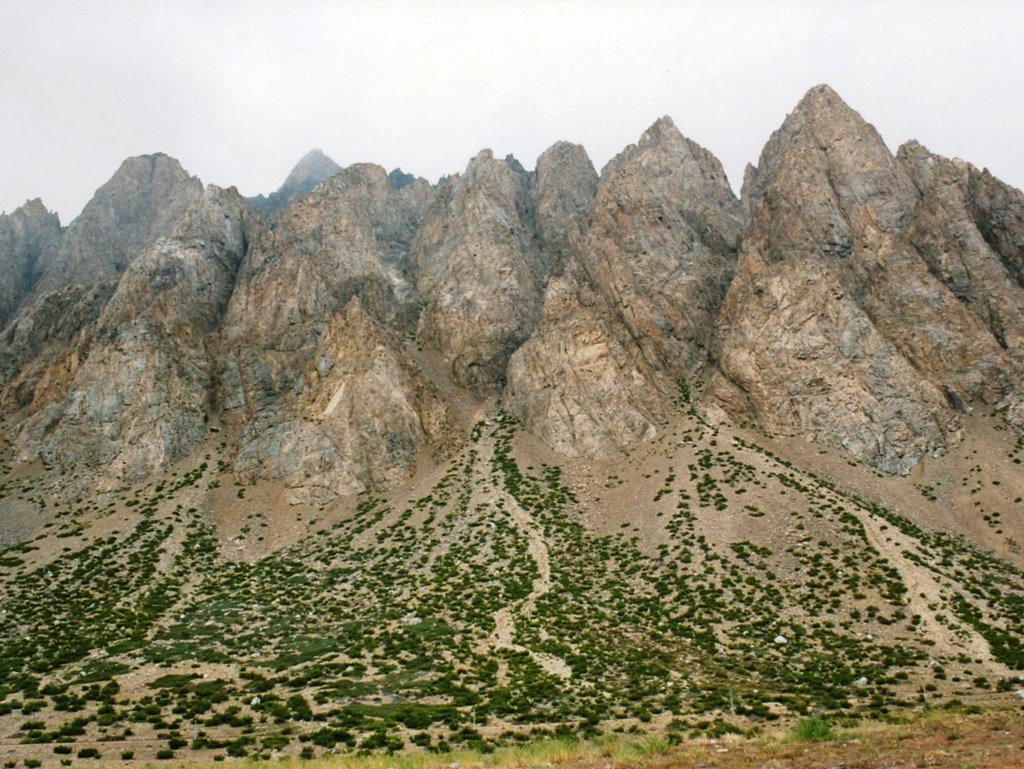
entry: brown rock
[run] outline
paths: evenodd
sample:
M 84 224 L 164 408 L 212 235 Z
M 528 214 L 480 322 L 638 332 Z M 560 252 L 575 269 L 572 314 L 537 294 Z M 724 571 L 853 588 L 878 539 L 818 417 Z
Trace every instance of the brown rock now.
M 23 460 L 39 455 L 50 461 L 100 467 L 105 476 L 137 479 L 163 469 L 196 449 L 206 436 L 214 369 L 213 335 L 226 306 L 246 244 L 247 207 L 236 191 L 211 187 L 184 213 L 172 237 L 158 240 L 146 253 L 132 261 L 74 360 L 61 360 L 45 374 L 37 396 L 36 413 L 23 423 L 17 446 Z
M 440 357 L 455 382 L 479 395 L 497 392 L 504 382 L 508 358 L 532 333 L 540 314 L 543 290 L 551 268 L 536 242 L 531 218 L 528 176 L 485 150 L 472 160 L 463 175 L 451 178 L 442 188 L 411 248 L 417 287 L 423 306 L 416 335 L 422 346 Z
M 731 276 L 742 212 L 715 157 L 681 135 L 668 118 L 661 119 L 604 169 L 579 246 L 570 259 L 565 277 L 549 284 L 542 321 L 535 334 L 511 359 L 506 404 L 532 431 L 557 450 L 568 455 L 609 456 L 653 436 L 676 394 L 675 381 L 693 374 L 703 365 L 714 319 Z

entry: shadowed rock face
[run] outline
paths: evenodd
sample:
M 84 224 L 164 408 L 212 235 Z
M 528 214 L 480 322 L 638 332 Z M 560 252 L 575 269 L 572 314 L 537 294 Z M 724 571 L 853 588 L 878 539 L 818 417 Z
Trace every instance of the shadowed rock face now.
M 567 142 L 558 142 L 538 157 L 531 193 L 535 204 L 536 231 L 542 247 L 551 263 L 553 272 L 557 273 L 576 247 L 597 190 L 598 176 L 584 148 Z
M 495 393 L 501 388 L 509 356 L 529 337 L 539 318 L 543 290 L 552 265 L 536 241 L 534 208 L 529 192 L 529 176 L 507 162 L 495 159 L 487 149 L 472 159 L 464 174 L 451 178 L 441 190 L 411 248 L 417 288 L 423 304 L 416 336 L 422 345 L 440 357 L 456 383 L 479 395 Z
M 579 239 L 574 239 L 564 276 L 552 281 L 546 294 L 543 317 L 536 333 L 511 360 L 506 402 L 531 430 L 556 449 L 569 455 L 609 456 L 651 437 L 670 406 L 677 379 L 695 373 L 704 363 L 715 318 L 733 269 L 735 248 L 741 225 L 740 209 L 718 161 L 704 149 L 683 137 L 668 118 L 663 118 L 605 168 Z
M 0 338 L 0 379 L 6 386 L 0 394 L 0 408 L 4 413 L 31 404 L 34 410 L 59 394 L 77 360 L 87 352 L 90 329 L 114 291 L 119 278 L 132 261 L 162 237 L 169 236 L 190 206 L 203 195 L 201 182 L 184 171 L 178 162 L 164 154 L 129 158 L 97 192 L 79 217 L 58 236 L 51 237 L 38 255 L 32 288 Z M 41 382 L 45 398 L 36 404 L 36 390 Z
M 52 462 L 97 463 L 117 477 L 141 478 L 193 452 L 206 436 L 214 371 L 213 336 L 224 312 L 247 244 L 248 215 L 244 201 L 234 189 L 226 191 L 211 187 L 182 215 L 171 237 L 161 238 L 130 264 L 99 316 L 77 358 L 61 361 L 45 374 L 38 411 L 22 424 L 18 447 L 25 458 L 39 454 Z
M 37 200 L 0 219 L 0 318 L 9 319 L 0 337 L 0 400 L 21 458 L 93 465 L 107 480 L 144 477 L 200 450 L 212 426 L 221 429 L 240 478 L 278 480 L 294 502 L 316 502 L 398 483 L 456 447 L 481 412 L 501 403 L 555 451 L 567 456 L 612 457 L 656 436 L 678 401 L 680 381 L 692 383 L 696 406 L 712 417 L 751 423 L 769 432 L 806 435 L 896 474 L 960 439 L 960 414 L 984 403 L 1024 430 L 1024 195 L 965 162 L 937 157 L 913 141 L 892 155 L 875 130 L 826 86 L 811 89 L 744 174 L 742 200 L 735 199 L 718 161 L 663 117 L 597 174 L 582 147 L 560 141 L 540 156 L 534 171 L 485 151 L 439 185 L 365 163 L 342 169 L 314 150 L 271 198 L 245 201 L 232 189 L 206 188 L 164 154 L 129 159 L 66 230 Z
M 269 217 L 273 217 L 277 212 L 312 191 L 317 186 L 342 170 L 340 166 L 318 149 L 314 149 L 301 158 L 280 187 L 268 196 L 259 195 L 248 199 L 249 204 L 259 209 Z
M 10 214 L 0 215 L 0 327 L 5 325 L 34 287 L 45 264 L 46 258 L 53 253 L 62 232 L 58 215 L 48 212 L 40 199 L 30 201 Z
M 1020 371 L 992 328 L 1015 324 L 1011 307 L 1019 294 L 1001 256 L 993 253 L 951 183 L 951 164 L 909 145 L 897 161 L 874 130 L 825 86 L 812 89 L 766 145 L 759 168 L 749 176 L 744 192 L 753 217 L 744 238 L 739 268 L 722 313 L 715 355 L 719 370 L 711 389 L 711 399 L 733 416 L 746 417 L 768 430 L 809 434 L 822 441 L 845 446 L 857 456 L 891 472 L 906 472 L 925 454 L 945 448 L 957 435 L 956 410 L 977 398 L 993 405 L 1018 390 Z M 963 281 L 964 260 L 978 267 L 978 279 L 997 306 L 982 308 Z
M 183 214 L 204 193 L 201 182 L 187 173 L 175 159 L 161 153 L 128 158 L 108 182 L 98 189 L 79 217 L 72 222 L 63 236 L 57 253 L 44 270 L 36 290 L 37 295 L 67 286 L 101 282 L 114 279 L 124 271 L 133 259 L 159 238 L 170 234 Z

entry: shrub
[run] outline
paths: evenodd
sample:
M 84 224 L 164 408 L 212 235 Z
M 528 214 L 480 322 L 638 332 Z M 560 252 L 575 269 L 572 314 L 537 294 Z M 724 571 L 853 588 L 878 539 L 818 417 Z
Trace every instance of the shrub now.
M 829 722 L 823 719 L 815 717 L 809 717 L 801 720 L 794 725 L 793 732 L 793 736 L 797 741 L 808 742 L 813 742 L 829 740 L 835 737 Z

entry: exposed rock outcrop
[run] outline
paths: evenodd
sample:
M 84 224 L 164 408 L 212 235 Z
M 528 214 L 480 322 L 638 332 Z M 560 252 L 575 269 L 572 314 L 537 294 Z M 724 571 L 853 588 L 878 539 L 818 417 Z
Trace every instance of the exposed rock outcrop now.
M 55 251 L 61 234 L 61 228 L 58 216 L 47 211 L 41 200 L 37 199 L 27 202 L 10 214 L 0 215 L 0 329 L 5 325 L 34 287 L 44 266 L 45 259 Z
M 69 226 L 62 239 L 58 253 L 45 267 L 36 290 L 36 295 L 68 286 L 102 282 L 114 279 L 124 271 L 133 259 L 142 253 L 160 237 L 170 235 L 182 215 L 203 193 L 202 183 L 183 169 L 178 161 L 161 153 L 128 158 L 109 181 L 99 188 L 79 216 Z
M 291 487 L 294 501 L 323 501 L 335 495 L 389 485 L 413 472 L 420 452 L 438 444 L 450 424 L 447 409 L 400 346 L 413 331 L 418 305 L 409 275 L 408 248 L 433 197 L 434 191 L 423 179 L 396 187 L 381 167 L 357 164 L 339 172 L 309 195 L 279 213 L 276 229 L 255 239 L 243 266 L 223 326 L 224 351 L 218 399 L 224 418 L 239 432 L 240 446 L 236 466 L 243 479 L 270 478 Z
M 571 256 L 564 278 L 553 280 L 547 291 L 543 319 L 536 333 L 511 360 L 506 400 L 511 411 L 552 447 L 569 455 L 608 456 L 651 437 L 671 406 L 678 379 L 693 375 L 704 364 L 714 321 L 732 273 L 742 212 L 718 161 L 710 153 L 681 135 L 669 118 L 662 118 L 604 169 L 579 245 Z
M 487 149 L 472 159 L 464 174 L 451 178 L 439 189 L 438 196 L 412 246 L 416 283 L 423 305 L 417 332 L 420 343 L 441 358 L 456 383 L 479 395 L 498 392 L 504 382 L 506 365 L 511 354 L 530 336 L 539 318 L 544 287 L 550 273 L 550 264 L 535 239 L 534 218 L 528 175 L 507 162 L 495 159 Z
M 271 217 L 279 211 L 313 190 L 316 186 L 342 170 L 340 166 L 318 149 L 313 149 L 300 159 L 279 188 L 267 196 L 259 195 L 248 199 L 249 203 Z
M 577 245 L 596 192 L 599 178 L 584 148 L 567 142 L 558 142 L 542 154 L 537 161 L 532 193 L 535 204 L 536 232 L 556 274 Z
M 274 407 L 280 396 L 302 389 L 303 372 L 317 349 L 321 335 L 353 296 L 360 296 L 363 308 L 382 325 L 410 331 L 417 311 L 408 275 L 407 250 L 434 192 L 422 180 L 398 190 L 389 187 L 385 170 L 369 164 L 352 166 L 331 178 L 310 195 L 279 213 L 276 229 L 254 239 L 242 268 L 224 322 L 225 353 L 221 376 L 223 385 L 219 400 L 229 422 L 243 423 Z
M 236 469 L 245 480 L 268 478 L 287 485 L 291 501 L 319 503 L 335 496 L 391 486 L 413 474 L 422 455 L 429 459 L 439 447 L 453 445 L 453 418 L 448 407 L 424 379 L 410 356 L 402 350 L 399 343 L 364 311 L 359 297 L 353 297 L 321 336 L 315 355 L 305 369 L 303 393 L 272 418 L 256 418 L 245 428 L 242 449 L 236 461 Z
M 342 170 L 317 150 L 306 156 L 274 195 L 245 202 L 234 190 L 207 189 L 164 154 L 129 159 L 67 229 L 36 200 L 0 220 L 0 379 L 0 412 L 11 415 L 19 457 L 94 465 L 109 477 L 142 477 L 194 452 L 216 426 L 241 479 L 279 481 L 294 501 L 322 503 L 335 496 L 391 486 L 438 459 L 496 397 L 553 450 L 568 456 L 611 457 L 652 439 L 677 406 L 681 381 L 692 383 L 696 408 L 778 433 L 806 435 L 896 474 L 959 440 L 962 413 L 983 405 L 1024 430 L 1024 195 L 965 162 L 937 157 L 913 141 L 891 154 L 876 131 L 826 86 L 812 89 L 769 140 L 756 167 L 748 165 L 738 201 L 715 157 L 662 118 L 597 174 L 582 147 L 560 141 L 539 157 L 534 173 L 485 149 L 462 172 L 433 186 L 404 172 L 361 163 Z
M 909 146 L 900 161 L 892 156 L 875 130 L 824 85 L 811 90 L 767 144 L 757 170 L 743 190 L 753 212 L 736 275 L 724 308 L 716 356 L 720 373 L 713 384 L 713 398 L 728 411 L 773 431 L 809 434 L 828 443 L 844 445 L 857 456 L 891 472 L 906 472 L 925 454 L 945 448 L 958 435 L 954 409 L 976 398 L 995 404 L 1013 390 L 1018 377 L 992 329 L 989 314 L 973 307 L 951 264 L 973 261 L 979 268 L 978 280 L 991 287 L 1005 270 L 988 249 L 961 202 L 954 201 L 947 172 Z M 1013 314 L 1005 307 L 995 313 L 1001 318 Z
M 236 191 L 210 187 L 184 214 L 170 238 L 162 238 L 131 263 L 82 346 L 82 353 L 72 360 L 60 362 L 41 382 L 36 396 L 59 396 L 60 384 L 68 390 L 64 397 L 39 397 L 41 407 L 23 423 L 17 444 L 24 459 L 39 455 L 52 462 L 73 462 L 81 466 L 100 465 L 109 477 L 137 479 L 164 468 L 196 449 L 206 436 L 214 371 L 213 342 L 247 244 L 248 209 Z

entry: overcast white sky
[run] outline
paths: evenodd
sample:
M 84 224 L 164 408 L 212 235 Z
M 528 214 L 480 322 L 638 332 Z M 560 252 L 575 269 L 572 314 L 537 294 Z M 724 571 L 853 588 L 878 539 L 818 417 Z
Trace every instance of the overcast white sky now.
M 164 150 L 205 182 L 236 186 L 246 195 L 272 191 L 307 150 L 318 146 L 341 165 L 367 160 L 434 179 L 460 170 L 481 147 L 514 154 L 530 169 L 542 151 L 560 138 L 584 144 L 598 169 L 662 114 L 670 114 L 681 131 L 718 155 L 737 189 L 745 162 L 755 162 L 765 141 L 810 86 L 826 81 L 880 130 L 891 149 L 914 137 L 936 152 L 965 158 L 1019 187 L 1024 186 L 1024 65 L 1024 2 L 987 0 L 965 2 L 777 1 L 658 2 L 561 0 L 390 2 L 190 0 L 104 1 L 0 0 L 0 210 L 12 210 L 29 198 L 40 197 L 68 223 L 126 156 Z

